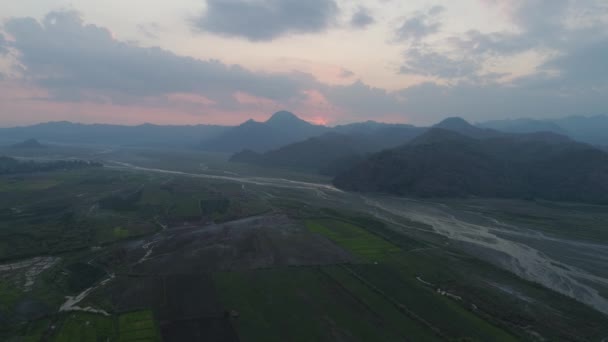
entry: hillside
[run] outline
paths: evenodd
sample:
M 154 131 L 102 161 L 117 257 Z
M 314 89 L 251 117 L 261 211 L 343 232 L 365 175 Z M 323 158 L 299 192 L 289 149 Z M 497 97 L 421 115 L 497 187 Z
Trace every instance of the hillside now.
M 312 124 L 302 120 L 290 112 L 282 111 L 274 114 L 271 118 L 264 122 L 258 122 L 253 120 L 249 120 L 239 126 L 228 129 L 227 131 L 215 138 L 203 141 L 202 146 L 205 150 L 224 152 L 236 152 L 246 149 L 258 152 L 265 152 L 292 143 L 312 137 L 320 135 L 325 132 L 329 131 L 329 128 Z
M 434 197 L 458 197 L 469 196 L 515 198 L 537 198 L 551 200 L 576 201 L 599 203 L 608 203 L 608 154 L 588 145 L 572 141 L 562 136 L 546 133 L 518 135 L 514 134 L 493 136 L 481 139 L 468 136 L 457 132 L 439 128 L 434 128 L 404 146 L 376 154 L 335 178 L 334 183 L 337 187 L 347 190 L 367 192 L 381 192 L 407 196 Z
M 357 130 L 350 134 L 332 132 L 298 142 L 261 154 L 256 153 L 250 150 L 244 150 L 236 154 L 230 160 L 234 162 L 251 163 L 266 166 L 286 168 L 303 169 L 315 171 L 330 175 L 334 175 L 364 158 L 368 154 L 403 144 L 419 135 L 424 130 L 408 126 L 396 127 L 392 125 L 386 125 L 386 127 L 380 127 L 371 131 Z
M 608 116 L 603 115 L 589 117 L 581 116 L 573 116 L 555 119 L 546 119 L 542 120 L 525 118 L 509 120 L 497 120 L 479 123 L 478 127 L 489 128 L 510 133 L 528 133 L 545 131 L 546 132 L 552 132 L 566 135 L 575 140 L 595 145 L 608 145 Z

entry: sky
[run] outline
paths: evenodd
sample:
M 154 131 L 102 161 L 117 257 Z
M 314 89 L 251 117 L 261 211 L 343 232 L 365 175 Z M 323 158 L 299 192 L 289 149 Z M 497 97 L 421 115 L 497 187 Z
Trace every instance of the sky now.
M 608 114 L 608 0 L 483 0 L 435 1 L 407 0 L 103 0 L 22 0 L 0 2 L 0 126 L 6 127 L 61 120 L 88 123 L 142 124 L 237 124 L 251 118 L 262 121 L 278 110 L 288 110 L 309 121 L 329 125 L 369 120 L 428 125 L 454 115 L 474 122 L 521 117 L 540 118 Z

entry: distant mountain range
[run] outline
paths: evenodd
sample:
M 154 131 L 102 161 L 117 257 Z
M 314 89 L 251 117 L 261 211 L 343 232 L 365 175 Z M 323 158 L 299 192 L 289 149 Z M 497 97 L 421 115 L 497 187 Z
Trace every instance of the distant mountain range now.
M 587 144 L 576 142 L 562 135 L 550 132 L 518 134 L 508 133 L 472 126 L 462 119 L 452 118 L 442 122 L 405 145 L 378 153 L 335 177 L 334 184 L 340 188 L 353 191 L 390 193 L 395 195 L 429 197 L 457 197 L 470 196 L 512 198 L 535 198 L 551 200 L 578 201 L 596 203 L 608 203 L 608 154 Z
M 238 126 L 227 129 L 216 137 L 203 141 L 202 148 L 208 150 L 224 152 L 236 152 L 246 149 L 258 152 L 264 152 L 292 143 L 323 134 L 329 130 L 327 126 L 314 125 L 297 117 L 293 113 L 282 111 L 274 114 L 271 118 L 264 122 L 259 122 L 250 120 Z
M 34 138 L 40 141 L 51 142 L 61 144 L 81 144 L 127 146 L 191 146 L 198 145 L 202 139 L 209 139 L 217 136 L 228 129 L 229 127 L 209 125 L 183 126 L 163 126 L 148 124 L 136 126 L 129 126 L 98 124 L 80 124 L 68 122 L 51 122 L 30 126 L 10 128 L 0 128 L 0 138 L 5 142 L 15 142 L 27 139 Z
M 276 150 L 287 145 L 332 132 L 351 136 L 372 134 L 377 131 L 387 132 L 392 127 L 396 133 L 404 127 L 414 128 L 413 126 L 394 124 L 387 124 L 370 121 L 332 127 L 311 124 L 286 111 L 282 111 L 275 114 L 268 120 L 264 122 L 249 120 L 238 126 L 201 125 L 185 126 L 168 126 L 147 124 L 135 126 L 128 126 L 101 124 L 82 124 L 67 122 L 52 122 L 23 127 L 7 128 L 0 128 L 0 144 L 7 145 L 14 144 L 31 138 L 55 144 L 79 144 L 121 146 L 179 147 L 189 146 L 211 151 L 234 153 L 247 149 L 260 153 Z M 478 123 L 477 127 L 512 133 L 552 132 L 565 135 L 575 140 L 599 146 L 608 146 L 608 116 L 597 116 L 591 117 L 573 116 L 568 118 L 545 120 L 525 119 L 493 121 Z M 426 128 L 418 128 L 421 132 Z M 444 124 L 450 124 L 448 119 Z M 396 142 L 401 143 L 398 138 Z
M 603 115 L 589 117 L 579 116 L 574 116 L 557 119 L 549 119 L 545 120 L 529 119 L 500 120 L 478 123 L 479 127 L 489 128 L 505 132 L 516 133 L 529 133 L 543 131 L 553 132 L 569 136 L 575 140 L 595 145 L 608 146 L 608 116 Z

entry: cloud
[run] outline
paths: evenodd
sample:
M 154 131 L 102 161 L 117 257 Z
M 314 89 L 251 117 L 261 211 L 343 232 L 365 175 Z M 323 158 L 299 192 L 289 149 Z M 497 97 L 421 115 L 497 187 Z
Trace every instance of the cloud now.
M 72 103 L 75 107 L 87 102 L 102 106 L 111 105 L 139 107 L 149 105 L 155 107 L 181 106 L 191 112 L 205 110 L 235 112 L 254 109 L 260 102 L 268 107 L 303 108 L 314 111 L 310 106 L 309 94 L 314 93 L 330 101 L 323 107 L 325 111 L 340 112 L 346 111 L 354 117 L 379 118 L 385 113 L 396 113 L 399 109 L 397 101 L 386 90 L 369 86 L 360 81 L 347 86 L 335 86 L 320 82 L 310 74 L 301 72 L 277 73 L 254 72 L 237 65 L 228 65 L 216 60 L 204 60 L 180 56 L 164 49 L 141 47 L 135 43 L 116 40 L 106 28 L 84 23 L 77 12 L 51 12 L 40 22 L 31 18 L 13 18 L 6 21 L 4 28 L 15 40 L 11 43 L 16 52 L 20 64 L 24 66 L 22 81 L 32 84 L 47 91 L 50 95 L 49 102 L 58 103 Z M 346 79 L 353 77 L 355 73 L 343 68 L 339 75 Z M 255 104 L 242 100 L 255 99 Z
M 256 72 L 237 65 L 230 65 L 217 60 L 205 60 L 182 56 L 156 47 L 149 48 L 118 40 L 105 28 L 84 23 L 79 15 L 73 12 L 52 12 L 40 21 L 30 18 L 14 18 L 5 20 L 2 32 L 11 37 L 10 42 L 0 35 L 0 51 L 8 51 L 22 69 L 20 79 L 16 81 L 12 74 L 0 83 L 25 84 L 32 85 L 44 95 L 49 94 L 48 101 L 35 106 L 41 118 L 46 105 L 55 107 L 57 112 L 71 108 L 76 112 L 91 105 L 101 114 L 104 108 L 136 109 L 144 113 L 146 108 L 170 115 L 172 111 L 187 113 L 184 117 L 190 118 L 203 112 L 212 115 L 259 115 L 281 107 L 316 114 L 338 115 L 345 121 L 374 119 L 407 120 L 413 123 L 430 124 L 448 116 L 459 115 L 474 121 L 511 117 L 551 117 L 578 114 L 595 114 L 608 113 L 605 95 L 608 91 L 608 69 L 604 67 L 608 56 L 608 26 L 597 10 L 583 17 L 573 16 L 581 22 L 572 23 L 572 7 L 548 13 L 544 23 L 535 23 L 520 15 L 521 7 L 514 7 L 512 14 L 517 31 L 486 33 L 474 31 L 440 40 L 423 35 L 408 41 L 400 72 L 421 75 L 438 80 L 395 91 L 374 87 L 359 81 L 346 85 L 333 85 L 324 83 L 305 72 Z M 526 51 L 549 51 L 538 64 L 536 72 L 504 81 L 500 71 L 482 69 L 494 57 L 510 58 Z M 333 75 L 340 75 L 346 82 L 356 79 L 352 71 L 333 68 Z M 0 102 L 3 106 L 21 104 L 27 101 L 11 101 L 6 95 Z M 443 10 L 437 9 L 424 12 L 425 16 L 435 16 Z
M 360 29 L 365 28 L 375 22 L 375 20 L 371 14 L 370 14 L 369 10 L 363 7 L 360 7 L 353 15 L 351 19 L 350 24 L 352 27 Z
M 403 99 L 403 111 L 416 121 L 434 122 L 451 115 L 459 115 L 469 119 L 481 121 L 493 118 L 537 117 L 554 117 L 578 114 L 604 114 L 608 112 L 608 107 L 603 94 L 608 93 L 608 69 L 604 66 L 608 57 L 608 6 L 600 6 L 598 1 L 587 0 L 583 2 L 558 0 L 554 1 L 524 1 L 508 4 L 510 21 L 517 27 L 511 31 L 484 33 L 474 30 L 433 42 L 428 41 L 424 32 L 434 32 L 421 26 L 420 34 L 413 34 L 404 54 L 405 60 L 398 72 L 437 78 L 441 81 L 424 83 L 399 91 L 397 95 Z M 526 75 L 504 79 L 507 74 L 486 69 L 495 59 L 516 60 L 525 53 L 533 53 L 540 58 L 536 69 Z
M 85 25 L 76 12 L 51 12 L 40 22 L 30 18 L 12 18 L 5 23 L 5 30 L 16 39 L 11 45 L 19 52 L 19 60 L 25 67 L 26 78 L 49 90 L 55 99 L 66 101 L 102 101 L 106 98 L 118 102 L 136 98 L 172 93 L 200 93 L 220 103 L 229 101 L 233 93 L 240 91 L 256 96 L 276 100 L 284 100 L 299 96 L 300 92 L 314 82 L 313 76 L 301 73 L 255 73 L 236 65 L 228 65 L 216 60 L 203 60 L 179 56 L 169 51 L 158 48 L 147 48 L 114 39 L 108 30 L 94 25 Z
M 2 34 L 0 32 L 0 55 L 4 55 L 8 53 L 9 52 L 8 47 L 8 43 Z
M 194 27 L 198 30 L 230 37 L 243 38 L 252 41 L 269 41 L 290 34 L 314 33 L 326 30 L 334 21 L 339 12 L 339 8 L 334 0 L 207 0 L 207 9 L 193 21 Z
M 472 121 L 484 121 L 496 119 L 528 117 L 537 118 L 552 118 L 573 115 L 588 115 L 605 114 L 608 110 L 608 106 L 603 98 L 608 88 L 587 89 L 586 91 L 571 93 L 552 86 L 538 86 L 537 84 L 524 82 L 514 85 L 489 84 L 483 85 L 462 82 L 456 85 L 440 85 L 428 82 L 399 91 L 405 102 L 405 112 L 413 119 L 420 122 L 436 122 L 447 116 L 461 116 Z
M 467 77 L 473 74 L 477 69 L 477 63 L 467 57 L 451 58 L 445 54 L 439 53 L 432 51 L 424 51 L 420 48 L 412 48 L 407 51 L 407 59 L 404 65 L 401 66 L 400 73 L 405 74 L 414 74 L 428 76 L 436 76 L 447 79 Z
M 151 39 L 155 39 L 153 40 L 159 39 L 159 34 L 163 31 L 164 31 L 163 27 L 159 24 L 155 22 L 149 22 L 151 23 L 138 24 L 137 26 L 137 30 L 142 34 L 148 38 Z
M 557 79 L 563 84 L 568 84 L 572 86 L 589 85 L 608 85 L 608 69 L 607 65 L 608 57 L 608 37 L 601 38 L 576 47 L 566 53 L 550 59 L 542 65 L 543 69 L 556 70 L 560 73 Z
M 354 76 L 355 75 L 354 72 L 348 69 L 342 68 L 339 74 L 339 77 L 342 78 L 349 78 Z
M 405 19 L 405 21 L 400 25 L 396 31 L 396 36 L 398 41 L 418 41 L 430 35 L 438 32 L 441 24 L 436 17 L 446 9 L 440 6 L 436 6 L 425 12 L 419 12 L 414 16 Z
M 336 106 L 347 111 L 352 118 L 370 119 L 387 114 L 391 114 L 402 113 L 405 108 L 398 98 L 392 93 L 384 89 L 372 87 L 359 80 L 349 85 L 340 85 L 322 88 L 322 92 L 329 101 Z

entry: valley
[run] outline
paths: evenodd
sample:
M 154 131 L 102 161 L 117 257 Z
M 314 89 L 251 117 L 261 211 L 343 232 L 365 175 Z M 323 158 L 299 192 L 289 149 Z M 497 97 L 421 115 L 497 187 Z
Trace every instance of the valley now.
M 500 340 L 600 340 L 608 336 L 608 274 L 608 237 L 603 228 L 608 222 L 604 206 L 536 201 L 489 199 L 410 199 L 378 194 L 358 194 L 337 190 L 323 176 L 280 169 L 248 168 L 227 161 L 227 156 L 189 151 L 115 148 L 107 149 L 59 150 L 19 157 L 96 160 L 104 164 L 102 169 L 56 171 L 20 176 L 2 176 L 0 187 L 3 218 L 0 276 L 1 296 L 0 319 L 3 335 L 64 341 L 107 338 L 125 340 L 140 338 L 174 341 L 203 338 L 221 341 L 346 340 L 437 340 L 464 338 L 481 341 L 500 336 Z M 11 233 L 10 226 L 21 226 L 18 234 Z

